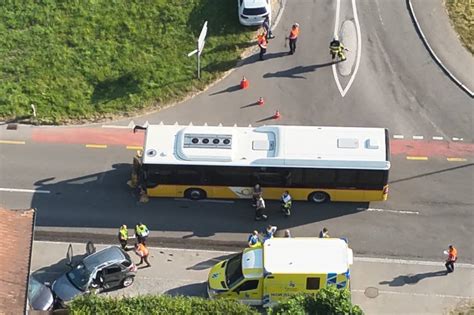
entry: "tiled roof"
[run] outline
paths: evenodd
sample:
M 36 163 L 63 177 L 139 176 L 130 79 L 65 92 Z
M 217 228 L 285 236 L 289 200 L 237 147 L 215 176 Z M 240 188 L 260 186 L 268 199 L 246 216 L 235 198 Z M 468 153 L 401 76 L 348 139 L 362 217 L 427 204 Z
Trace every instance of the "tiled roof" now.
M 25 210 L 8 210 L 0 207 L 0 305 L 0 314 L 24 314 L 26 310 L 26 300 L 27 286 L 29 274 L 33 234 L 35 212 L 33 209 Z

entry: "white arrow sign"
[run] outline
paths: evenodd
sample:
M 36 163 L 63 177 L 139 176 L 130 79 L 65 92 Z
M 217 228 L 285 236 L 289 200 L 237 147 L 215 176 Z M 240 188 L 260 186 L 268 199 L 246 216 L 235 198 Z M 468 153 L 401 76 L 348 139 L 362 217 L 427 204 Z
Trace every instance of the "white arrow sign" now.
M 198 55 L 200 55 L 201 54 L 205 44 L 205 38 L 207 34 L 207 29 L 208 31 L 207 25 L 208 21 L 207 20 L 204 24 L 198 39 Z

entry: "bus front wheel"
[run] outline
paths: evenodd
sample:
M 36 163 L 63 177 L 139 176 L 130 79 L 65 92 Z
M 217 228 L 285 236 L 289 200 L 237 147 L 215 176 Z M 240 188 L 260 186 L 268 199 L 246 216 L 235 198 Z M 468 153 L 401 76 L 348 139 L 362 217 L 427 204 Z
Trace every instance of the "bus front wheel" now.
M 189 199 L 194 200 L 206 199 L 206 194 L 204 190 L 197 188 L 191 188 L 186 190 L 184 196 Z
M 309 195 L 308 200 L 313 202 L 316 203 L 324 203 L 329 201 L 330 199 L 329 195 L 327 193 L 323 192 L 314 192 Z

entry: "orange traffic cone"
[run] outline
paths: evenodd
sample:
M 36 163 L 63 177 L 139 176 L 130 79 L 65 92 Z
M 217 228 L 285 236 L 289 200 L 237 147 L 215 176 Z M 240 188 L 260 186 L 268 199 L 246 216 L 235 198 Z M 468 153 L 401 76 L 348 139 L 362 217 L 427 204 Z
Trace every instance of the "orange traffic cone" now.
M 247 79 L 245 77 L 244 75 L 240 83 L 240 87 L 241 89 L 245 89 L 249 87 L 249 83 Z
M 273 118 L 274 119 L 280 119 L 281 117 L 281 115 L 279 111 L 277 110 L 274 115 Z
M 258 105 L 263 106 L 265 102 L 264 101 L 263 97 L 260 97 L 257 102 Z

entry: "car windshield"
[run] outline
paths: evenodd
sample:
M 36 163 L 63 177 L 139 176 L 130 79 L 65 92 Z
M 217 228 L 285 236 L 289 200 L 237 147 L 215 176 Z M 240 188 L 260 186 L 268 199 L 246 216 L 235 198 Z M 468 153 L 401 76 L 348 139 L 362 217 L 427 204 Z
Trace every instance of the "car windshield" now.
M 231 288 L 243 278 L 242 267 L 242 253 L 241 253 L 231 258 L 230 258 L 227 264 L 226 271 L 225 270 L 227 284 L 228 288 Z
M 90 280 L 92 271 L 88 270 L 85 265 L 82 263 L 78 265 L 77 265 L 74 269 L 66 274 L 68 278 L 75 287 L 82 291 L 86 291 L 89 281 Z
M 259 7 L 257 8 L 244 8 L 243 10 L 243 14 L 249 16 L 259 16 L 267 13 L 267 11 L 265 7 Z
M 29 281 L 28 290 L 28 298 L 30 301 L 35 300 L 35 299 L 41 291 L 43 285 L 35 279 L 31 277 L 30 277 Z

